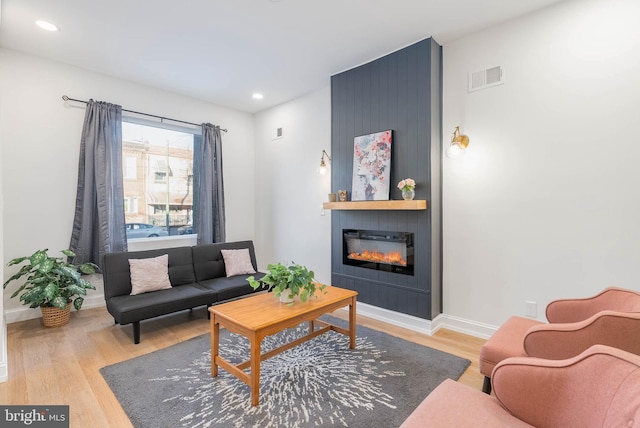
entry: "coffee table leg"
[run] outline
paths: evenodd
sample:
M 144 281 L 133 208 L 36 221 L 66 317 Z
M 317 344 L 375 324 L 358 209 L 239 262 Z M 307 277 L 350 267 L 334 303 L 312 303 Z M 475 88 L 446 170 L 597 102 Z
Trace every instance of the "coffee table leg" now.
M 356 341 L 356 298 L 355 296 L 351 298 L 351 303 L 349 307 L 349 323 L 350 349 L 355 349 Z
M 251 355 L 250 359 L 251 363 L 251 371 L 250 375 L 251 383 L 251 398 L 252 406 L 257 406 L 259 402 L 260 374 L 261 339 L 256 334 L 252 334 L 250 338 L 251 344 Z
M 216 320 L 215 314 L 212 313 L 210 316 L 211 342 L 211 373 L 212 377 L 216 377 L 218 374 L 218 366 L 215 361 L 218 355 L 219 351 L 219 324 Z

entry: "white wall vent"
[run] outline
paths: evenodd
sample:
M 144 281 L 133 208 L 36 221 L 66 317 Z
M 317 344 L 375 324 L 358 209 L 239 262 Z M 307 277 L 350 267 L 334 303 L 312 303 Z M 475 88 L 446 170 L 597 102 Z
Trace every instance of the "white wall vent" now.
M 272 140 L 280 139 L 283 138 L 284 134 L 283 133 L 283 127 L 278 127 L 276 128 L 275 128 L 273 133 Z
M 498 66 L 470 73 L 469 74 L 469 82 L 468 91 L 471 92 L 503 84 L 504 82 L 504 75 L 502 67 Z

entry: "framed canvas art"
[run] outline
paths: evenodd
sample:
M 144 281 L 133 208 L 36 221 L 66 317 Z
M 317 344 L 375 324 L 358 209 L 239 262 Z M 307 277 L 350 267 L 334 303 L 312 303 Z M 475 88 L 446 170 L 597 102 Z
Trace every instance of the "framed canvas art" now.
M 354 156 L 351 201 L 373 200 L 389 200 L 390 168 L 392 136 L 392 129 L 380 132 L 361 136 L 354 137 Z

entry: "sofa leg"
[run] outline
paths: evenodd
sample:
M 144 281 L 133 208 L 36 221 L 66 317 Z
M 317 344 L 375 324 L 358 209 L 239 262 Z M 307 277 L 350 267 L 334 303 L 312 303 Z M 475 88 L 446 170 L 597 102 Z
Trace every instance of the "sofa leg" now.
M 482 391 L 485 393 L 490 395 L 492 387 L 491 386 L 491 380 L 489 377 L 485 376 L 484 379 Z
M 133 323 L 134 343 L 135 344 L 139 344 L 140 342 L 140 323 L 139 321 Z

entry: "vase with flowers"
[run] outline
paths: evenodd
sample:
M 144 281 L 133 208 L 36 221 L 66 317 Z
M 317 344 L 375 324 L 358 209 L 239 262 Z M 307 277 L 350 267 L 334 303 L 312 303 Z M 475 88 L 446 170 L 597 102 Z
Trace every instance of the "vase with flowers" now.
M 404 200 L 413 200 L 415 196 L 415 188 L 416 184 L 414 180 L 410 178 L 407 178 L 400 181 L 397 186 L 402 192 L 402 196 Z

